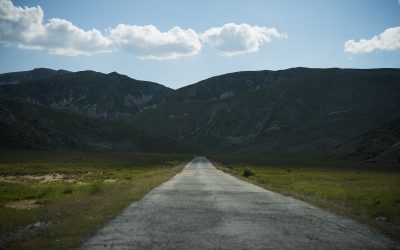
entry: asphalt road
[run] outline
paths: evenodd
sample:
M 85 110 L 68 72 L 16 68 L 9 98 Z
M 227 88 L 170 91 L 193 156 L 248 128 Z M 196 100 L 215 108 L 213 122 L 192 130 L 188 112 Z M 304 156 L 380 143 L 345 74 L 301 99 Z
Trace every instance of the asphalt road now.
M 132 204 L 119 216 L 108 224 L 82 245 L 82 249 L 227 249 L 393 249 L 399 246 L 381 233 L 370 227 L 346 218 L 337 216 L 308 204 L 258 187 L 233 177 L 218 170 L 205 158 L 197 157 L 185 167 L 182 172 L 152 191 L 141 200 Z

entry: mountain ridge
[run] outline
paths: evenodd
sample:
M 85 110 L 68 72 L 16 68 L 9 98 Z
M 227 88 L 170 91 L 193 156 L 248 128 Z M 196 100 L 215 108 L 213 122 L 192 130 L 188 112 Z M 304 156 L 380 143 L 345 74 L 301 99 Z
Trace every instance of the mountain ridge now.
M 377 69 L 348 69 L 334 68 L 324 69 L 299 67 L 285 70 L 241 71 L 211 77 L 190 85 L 174 90 L 153 82 L 139 81 L 114 72 L 106 74 L 92 71 L 85 71 L 55 74 L 45 77 L 23 81 L 18 84 L 0 84 L 0 96 L 4 99 L 20 100 L 51 109 L 68 110 L 83 116 L 102 118 L 132 124 L 135 128 L 152 135 L 173 139 L 178 144 L 190 145 L 195 152 L 255 154 L 276 155 L 347 156 L 363 143 L 356 139 L 400 117 L 400 69 L 387 68 Z M 336 149 L 347 143 L 352 146 L 343 151 Z M 397 139 L 398 133 L 390 131 Z M 375 136 L 385 137 L 383 132 Z M 86 90 L 88 96 L 82 97 Z
M 126 76 L 115 73 L 105 74 L 93 71 L 87 70 L 85 71 L 71 72 L 47 76 L 37 77 L 35 79 L 22 81 L 18 84 L 2 84 L 0 94 L 4 97 L 20 98 L 35 104 L 40 104 L 54 108 L 65 109 L 71 110 L 79 113 L 96 117 L 111 117 L 128 115 L 132 115 L 144 108 L 148 108 L 158 104 L 165 95 L 173 90 L 159 84 L 151 82 L 132 79 Z M 1 81 L 4 75 L 0 75 L 0 81 Z

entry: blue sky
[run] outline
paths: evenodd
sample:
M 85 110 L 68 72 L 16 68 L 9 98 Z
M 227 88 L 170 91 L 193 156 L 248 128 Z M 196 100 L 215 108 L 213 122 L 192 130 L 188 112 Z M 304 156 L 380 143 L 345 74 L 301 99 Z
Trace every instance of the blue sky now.
M 89 69 L 107 73 L 115 71 L 137 79 L 154 81 L 173 88 L 178 88 L 218 74 L 246 70 L 275 70 L 301 66 L 325 68 L 329 67 L 360 68 L 400 67 L 400 5 L 398 0 L 341 0 L 329 1 L 259 0 L 237 1 L 233 0 L 173 1 L 158 1 L 152 0 L 140 1 L 82 0 L 56 1 L 18 1 L 0 0 L 0 19 L 3 14 L 3 24 L 0 28 L 0 72 L 20 71 L 40 67 L 77 71 Z M 35 7 L 30 14 L 17 6 Z M 39 20 L 36 26 L 29 26 L 29 33 L 27 23 L 35 23 L 34 20 Z M 175 27 L 179 27 L 174 32 L 166 33 Z M 95 28 L 98 32 L 88 32 Z M 43 20 L 39 21 L 42 12 Z

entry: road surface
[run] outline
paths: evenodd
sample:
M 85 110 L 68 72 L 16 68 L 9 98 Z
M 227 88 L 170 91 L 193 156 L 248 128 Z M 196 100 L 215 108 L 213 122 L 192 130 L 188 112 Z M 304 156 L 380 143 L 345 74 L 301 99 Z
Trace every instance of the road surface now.
M 120 216 L 110 222 L 80 247 L 84 249 L 227 249 L 394 249 L 399 246 L 381 233 L 370 227 L 346 218 L 337 216 L 301 201 L 272 192 L 240 180 L 216 169 L 206 158 L 198 157 L 184 167 L 182 172 L 152 191 L 139 201 L 131 204 Z

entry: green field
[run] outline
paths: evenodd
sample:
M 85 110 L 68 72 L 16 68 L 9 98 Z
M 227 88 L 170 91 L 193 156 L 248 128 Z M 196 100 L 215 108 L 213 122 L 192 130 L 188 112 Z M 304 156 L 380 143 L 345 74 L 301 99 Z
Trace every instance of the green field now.
M 400 239 L 400 165 L 378 164 L 327 160 L 262 157 L 216 156 L 208 156 L 218 168 L 237 177 L 272 191 L 297 198 L 340 215 L 350 217 L 378 228 L 395 238 Z M 244 176 L 245 171 L 250 177 Z
M 0 249 L 68 249 L 79 246 L 80 242 L 89 236 L 106 222 L 114 217 L 132 202 L 139 199 L 151 190 L 170 178 L 181 170 L 185 162 L 191 159 L 191 156 L 175 155 L 137 155 L 125 153 L 93 153 L 30 151 L 15 151 L 11 152 L 1 151 L 0 159 Z

